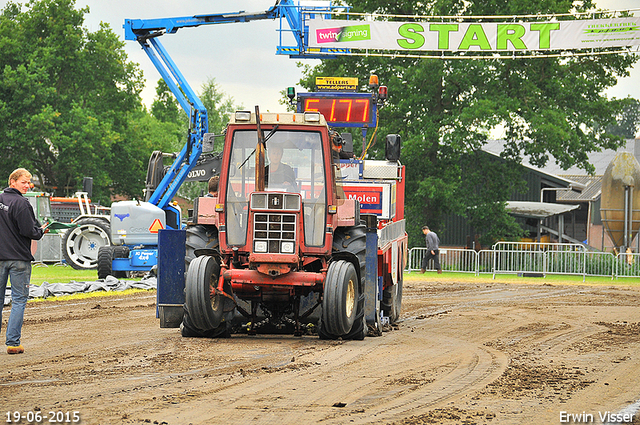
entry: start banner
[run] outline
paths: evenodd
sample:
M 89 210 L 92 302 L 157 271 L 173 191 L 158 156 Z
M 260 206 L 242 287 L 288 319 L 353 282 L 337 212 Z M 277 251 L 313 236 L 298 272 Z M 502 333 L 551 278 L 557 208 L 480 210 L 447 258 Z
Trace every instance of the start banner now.
M 491 22 L 467 23 L 445 22 L 399 22 L 377 21 L 328 20 L 315 19 L 309 21 L 309 48 L 342 48 L 409 51 L 449 51 L 454 52 L 483 51 L 490 52 L 513 51 L 539 51 L 626 47 L 640 45 L 640 17 L 625 18 L 536 22 Z

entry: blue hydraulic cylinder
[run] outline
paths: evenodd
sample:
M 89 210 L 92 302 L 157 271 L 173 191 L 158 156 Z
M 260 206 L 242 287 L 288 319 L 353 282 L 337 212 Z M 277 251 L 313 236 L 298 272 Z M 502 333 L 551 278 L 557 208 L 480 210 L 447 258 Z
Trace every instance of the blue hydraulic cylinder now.
M 183 313 L 185 281 L 186 232 L 186 230 L 163 229 L 158 232 L 158 269 L 157 292 L 157 314 L 160 319 L 160 327 L 178 327 L 182 321 Z

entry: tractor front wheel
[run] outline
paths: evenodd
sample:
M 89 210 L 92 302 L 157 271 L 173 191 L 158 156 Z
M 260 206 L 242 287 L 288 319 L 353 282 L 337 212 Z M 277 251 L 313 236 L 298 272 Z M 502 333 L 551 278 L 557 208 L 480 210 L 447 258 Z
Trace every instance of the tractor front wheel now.
M 346 335 L 350 332 L 354 324 L 358 311 L 358 301 L 360 297 L 358 285 L 358 279 L 356 271 L 352 263 L 343 260 L 339 260 L 330 264 L 325 281 L 323 294 L 322 311 L 322 328 L 324 334 L 328 337 L 338 337 Z
M 185 325 L 193 329 L 190 330 L 202 333 L 206 333 L 219 327 L 222 321 L 224 312 L 223 308 L 224 302 L 222 294 L 216 294 L 220 271 L 220 266 L 214 257 L 208 256 L 200 256 L 193 259 L 190 264 L 187 273 L 185 288 Z

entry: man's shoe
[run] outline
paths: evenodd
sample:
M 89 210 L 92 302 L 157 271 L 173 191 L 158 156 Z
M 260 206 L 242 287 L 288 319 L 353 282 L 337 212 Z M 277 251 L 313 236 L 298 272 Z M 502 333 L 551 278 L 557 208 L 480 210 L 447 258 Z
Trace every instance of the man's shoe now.
M 442 274 L 442 270 L 440 269 L 438 270 L 437 271 L 438 274 Z
M 7 346 L 7 353 L 10 354 L 19 354 L 24 353 L 24 347 L 21 345 L 17 346 Z
M 425 269 L 421 269 L 420 272 L 422 274 L 424 274 L 426 270 Z

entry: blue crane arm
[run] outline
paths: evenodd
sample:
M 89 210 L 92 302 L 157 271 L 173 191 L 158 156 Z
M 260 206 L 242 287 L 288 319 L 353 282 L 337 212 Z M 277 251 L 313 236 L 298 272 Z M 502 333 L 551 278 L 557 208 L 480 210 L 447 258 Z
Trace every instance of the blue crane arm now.
M 187 142 L 148 201 L 164 210 L 169 204 L 202 152 L 202 141 L 208 130 L 207 110 L 199 99 L 160 42 L 158 37 L 167 34 L 175 34 L 180 28 L 197 27 L 203 25 L 244 22 L 259 20 L 280 18 L 280 45 L 277 49 L 277 54 L 287 54 L 292 57 L 309 58 L 320 57 L 307 51 L 308 30 L 305 25 L 305 19 L 312 19 L 318 16 L 330 19 L 329 12 L 335 8 L 325 3 L 321 6 L 307 6 L 295 5 L 293 0 L 278 0 L 275 5 L 266 11 L 254 13 L 239 12 L 156 19 L 126 19 L 123 26 L 126 40 L 135 40 L 140 44 L 155 66 L 183 109 L 190 118 L 190 129 Z M 290 47 L 282 46 L 282 32 L 290 32 L 297 44 Z M 283 29 L 283 22 L 287 23 L 289 29 Z M 333 53 L 339 53 L 334 48 Z
M 272 19 L 278 17 L 278 12 L 282 7 L 277 5 L 264 12 L 252 13 L 247 13 L 243 11 L 232 13 L 226 13 L 169 18 L 141 20 L 143 19 L 127 19 L 124 24 L 126 40 L 137 40 L 141 37 L 147 37 L 158 32 L 165 32 L 169 34 L 175 34 L 179 28 L 194 27 L 203 25 L 227 23 L 247 22 L 255 20 Z M 292 3 L 287 0 L 282 3 Z

